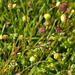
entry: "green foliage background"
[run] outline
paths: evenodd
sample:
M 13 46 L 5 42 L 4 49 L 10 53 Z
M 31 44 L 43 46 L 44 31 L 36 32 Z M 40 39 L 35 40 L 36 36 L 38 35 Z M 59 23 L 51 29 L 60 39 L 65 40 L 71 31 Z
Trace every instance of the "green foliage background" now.
M 28 6 L 27 4 L 29 0 L 0 0 L 0 34 L 3 35 L 5 34 L 8 35 L 8 39 L 0 39 L 0 75 L 16 75 L 16 73 L 19 73 L 21 75 L 68 75 L 68 71 L 72 71 L 72 74 L 75 75 L 75 12 L 72 14 L 71 19 L 70 17 L 66 23 L 62 23 L 60 20 L 60 16 L 64 13 L 68 15 L 69 17 L 70 13 L 71 12 L 60 12 L 58 11 L 58 7 L 54 8 L 54 7 L 52 4 L 52 2 L 54 2 L 57 0 L 31 0 L 33 4 L 31 5 L 33 6 Z M 45 13 L 49 13 L 51 16 L 50 20 L 49 20 L 51 24 L 48 28 L 48 25 L 47 27 L 43 25 L 45 21 L 45 20 L 43 17 L 43 16 Z M 68 2 L 68 7 L 74 9 L 75 11 L 75 1 L 73 0 L 60 0 L 60 2 Z M 58 33 L 54 30 L 55 25 L 56 26 L 59 25 L 63 28 L 62 32 Z M 59 59 L 54 59 L 54 53 L 60 53 L 64 55 Z M 39 33 L 38 30 L 41 26 L 42 27 L 46 28 L 46 32 L 44 33 Z M 24 15 L 29 17 L 31 19 L 24 23 L 22 19 L 22 18 Z M 16 4 L 16 7 L 14 8 L 8 8 L 8 5 L 9 3 Z M 50 36 L 53 36 L 57 39 L 49 43 L 49 38 Z M 35 61 L 34 62 L 30 62 L 29 60 L 31 56 L 33 56 L 35 57 Z M 18 39 L 20 35 L 23 35 L 23 38 Z M 17 53 L 15 51 L 17 50 L 21 50 L 21 52 Z M 19 47 L 22 45 L 22 46 L 20 49 Z M 64 32 L 64 36 L 63 34 Z

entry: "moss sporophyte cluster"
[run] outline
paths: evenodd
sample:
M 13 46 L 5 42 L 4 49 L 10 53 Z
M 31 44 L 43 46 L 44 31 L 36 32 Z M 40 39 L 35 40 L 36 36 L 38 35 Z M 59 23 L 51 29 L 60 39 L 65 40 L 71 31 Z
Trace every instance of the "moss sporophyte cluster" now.
M 62 0 L 23 0 L 0 0 L 0 75 L 75 75 L 75 1 L 71 0 L 66 0 L 68 1 Z

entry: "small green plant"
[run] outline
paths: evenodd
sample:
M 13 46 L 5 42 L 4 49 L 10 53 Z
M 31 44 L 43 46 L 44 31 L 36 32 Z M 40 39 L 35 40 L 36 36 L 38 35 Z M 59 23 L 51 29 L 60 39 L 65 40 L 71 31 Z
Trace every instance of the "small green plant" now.
M 75 75 L 75 16 L 75 1 L 71 0 L 66 1 L 64 0 L 59 0 L 61 1 L 55 0 L 0 0 L 0 75 Z

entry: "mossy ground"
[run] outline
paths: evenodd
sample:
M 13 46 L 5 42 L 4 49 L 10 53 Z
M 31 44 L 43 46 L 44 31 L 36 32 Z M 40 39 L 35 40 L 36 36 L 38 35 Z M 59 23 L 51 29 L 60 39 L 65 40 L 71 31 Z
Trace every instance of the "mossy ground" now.
M 70 0 L 64 1 L 66 0 L 60 0 L 60 3 L 65 2 L 67 1 L 69 10 L 64 11 L 60 11 L 59 8 L 61 6 L 56 6 L 55 4 L 56 0 L 30 0 L 30 2 L 29 4 L 29 0 L 0 0 L 0 75 L 72 75 L 70 74 L 75 75 L 75 11 L 73 13 L 72 10 L 75 10 L 75 1 L 74 0 Z M 61 19 L 61 15 L 64 14 L 67 16 L 66 22 L 62 22 Z M 46 20 L 44 16 L 45 14 L 49 14 L 50 15 L 49 19 Z M 70 9 L 71 7 L 71 11 Z

